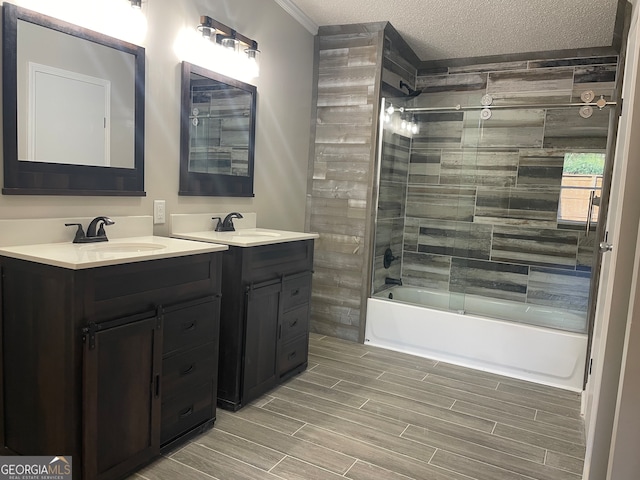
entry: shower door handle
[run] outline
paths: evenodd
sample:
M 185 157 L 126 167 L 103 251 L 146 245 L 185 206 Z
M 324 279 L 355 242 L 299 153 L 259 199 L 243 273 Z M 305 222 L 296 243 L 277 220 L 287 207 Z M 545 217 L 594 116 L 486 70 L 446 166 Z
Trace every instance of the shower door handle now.
M 613 250 L 613 245 L 609 243 L 602 241 L 604 242 L 600 242 L 599 246 L 599 250 L 601 253 L 605 253 L 610 252 Z
M 590 195 L 588 209 L 586 223 L 586 233 L 588 236 L 590 229 L 592 220 L 593 208 L 595 206 L 600 206 L 601 197 L 597 196 L 595 190 L 591 190 Z

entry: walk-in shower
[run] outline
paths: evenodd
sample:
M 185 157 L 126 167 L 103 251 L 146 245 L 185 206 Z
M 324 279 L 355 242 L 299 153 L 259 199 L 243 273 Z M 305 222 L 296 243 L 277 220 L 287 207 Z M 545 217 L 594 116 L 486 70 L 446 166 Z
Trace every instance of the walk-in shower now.
M 560 68 L 483 73 L 486 88 L 468 90 L 445 83 L 452 80 L 439 78 L 441 85 L 413 98 L 386 98 L 381 106 L 374 264 L 365 335 L 368 343 L 580 391 L 587 345 L 589 296 L 603 164 L 609 134 L 615 66 L 605 82 L 574 75 L 598 71 L 594 68 L 564 66 Z

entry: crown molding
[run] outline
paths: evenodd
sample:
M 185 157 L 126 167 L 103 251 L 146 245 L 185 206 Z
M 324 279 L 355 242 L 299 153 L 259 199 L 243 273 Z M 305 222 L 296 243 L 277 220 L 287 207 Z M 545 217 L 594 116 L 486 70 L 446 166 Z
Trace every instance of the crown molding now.
M 290 0 L 273 0 L 281 7 L 291 16 L 309 31 L 312 35 L 317 35 L 319 26 L 298 7 Z

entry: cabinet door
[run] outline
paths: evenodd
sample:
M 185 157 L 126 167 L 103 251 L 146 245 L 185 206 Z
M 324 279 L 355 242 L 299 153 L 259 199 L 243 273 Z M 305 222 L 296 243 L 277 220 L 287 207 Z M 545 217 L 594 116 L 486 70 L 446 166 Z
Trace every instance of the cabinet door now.
M 105 480 L 121 477 L 159 454 L 160 444 L 160 376 L 162 348 L 162 339 L 158 317 L 152 313 L 94 325 L 85 331 L 84 346 L 83 393 L 84 401 L 83 424 L 83 480 Z
M 242 405 L 246 404 L 271 388 L 276 384 L 277 376 L 277 337 L 281 284 L 280 279 L 276 282 L 267 282 L 255 286 L 248 291 L 246 297 L 247 304 L 246 313 L 245 345 L 244 349 Z

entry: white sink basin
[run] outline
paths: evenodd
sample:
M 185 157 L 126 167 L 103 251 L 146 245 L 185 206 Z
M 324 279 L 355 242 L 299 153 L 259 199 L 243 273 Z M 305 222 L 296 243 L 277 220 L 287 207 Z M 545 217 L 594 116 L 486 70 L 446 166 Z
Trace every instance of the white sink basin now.
M 250 230 L 240 230 L 235 232 L 232 236 L 233 240 L 243 242 L 259 241 L 269 239 L 277 238 L 281 236 L 281 234 L 276 232 L 270 232 Z
M 250 229 L 246 230 L 239 230 L 235 232 L 233 236 L 241 236 L 262 237 L 279 237 L 282 235 L 277 232 L 265 231 L 261 231 Z
M 150 252 L 165 249 L 165 245 L 150 243 L 116 243 L 112 244 L 87 245 L 80 248 L 83 249 L 81 250 L 94 252 L 115 253 L 127 253 Z

